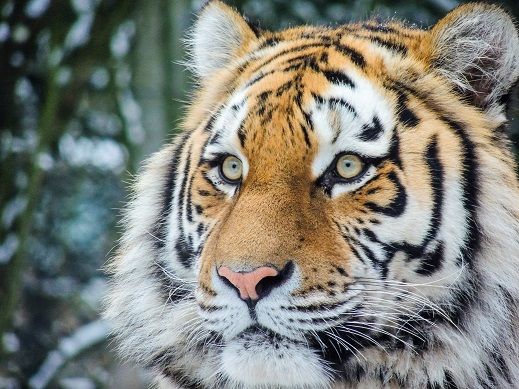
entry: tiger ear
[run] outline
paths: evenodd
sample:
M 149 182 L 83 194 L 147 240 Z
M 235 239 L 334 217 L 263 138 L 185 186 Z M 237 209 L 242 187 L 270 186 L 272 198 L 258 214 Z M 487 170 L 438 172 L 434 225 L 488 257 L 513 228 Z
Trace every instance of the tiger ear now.
M 503 103 L 511 88 L 519 76 L 519 42 L 518 33 L 510 16 L 498 6 L 480 3 L 473 3 L 460 6 L 449 13 L 434 26 L 431 31 L 432 45 L 431 60 L 434 67 L 461 90 L 474 104 L 488 111 L 503 112 Z
M 191 66 L 196 74 L 200 77 L 206 77 L 218 70 L 225 68 L 234 60 L 246 53 L 247 47 L 251 42 L 257 38 L 255 32 L 249 25 L 243 16 L 229 6 L 218 0 L 214 0 L 208 2 L 201 10 L 187 41 L 190 48 L 191 58 Z

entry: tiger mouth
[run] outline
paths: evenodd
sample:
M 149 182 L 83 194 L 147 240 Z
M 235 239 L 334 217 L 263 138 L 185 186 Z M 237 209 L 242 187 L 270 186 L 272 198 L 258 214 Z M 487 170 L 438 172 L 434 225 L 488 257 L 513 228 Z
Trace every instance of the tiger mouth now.
M 247 340 L 260 337 L 264 340 L 270 342 L 275 346 L 276 342 L 282 341 L 284 342 L 288 340 L 296 342 L 296 341 L 278 333 L 270 329 L 259 324 L 255 324 L 250 326 L 237 335 L 237 339 Z
M 290 343 L 295 346 L 303 346 L 325 354 L 334 353 L 334 359 L 347 359 L 353 355 L 353 349 L 364 348 L 369 345 L 365 341 L 366 334 L 355 335 L 351 333 L 346 333 L 332 329 L 327 331 L 308 332 L 304 334 L 304 340 L 298 340 L 288 337 L 268 328 L 258 324 L 253 324 L 237 335 L 235 339 L 243 342 L 246 348 L 253 345 L 266 347 L 270 346 L 276 348 L 283 344 Z M 341 340 L 337 340 L 340 336 Z
M 243 344 L 247 348 L 257 346 L 268 348 L 273 348 L 277 349 L 282 346 L 288 344 L 295 346 L 303 346 L 307 348 L 309 344 L 304 338 L 299 340 L 286 336 L 259 324 L 255 324 L 250 326 L 237 335 L 234 339 Z

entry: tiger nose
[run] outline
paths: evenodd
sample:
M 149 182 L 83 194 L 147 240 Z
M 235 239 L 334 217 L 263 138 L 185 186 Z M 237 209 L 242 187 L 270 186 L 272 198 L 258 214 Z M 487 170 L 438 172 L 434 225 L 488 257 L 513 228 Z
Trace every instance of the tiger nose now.
M 226 266 L 221 266 L 218 270 L 218 274 L 232 284 L 238 291 L 242 300 L 258 300 L 268 294 L 274 286 L 276 280 L 275 279 L 280 273 L 272 267 L 264 266 L 257 268 L 249 272 L 236 272 Z M 261 281 L 264 281 L 261 288 L 258 287 Z M 270 279 L 273 281 L 272 283 L 264 282 Z

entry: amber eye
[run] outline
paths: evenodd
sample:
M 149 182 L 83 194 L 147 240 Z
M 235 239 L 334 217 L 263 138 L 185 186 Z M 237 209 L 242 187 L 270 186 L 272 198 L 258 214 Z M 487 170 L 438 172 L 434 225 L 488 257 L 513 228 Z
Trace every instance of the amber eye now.
M 358 156 L 351 154 L 345 154 L 340 157 L 337 161 L 336 168 L 338 175 L 345 179 L 351 179 L 355 178 L 361 174 L 364 170 L 364 162 Z
M 242 162 L 235 156 L 229 155 L 224 158 L 220 166 L 220 173 L 223 179 L 231 183 L 237 183 L 241 180 L 242 176 L 243 170 Z

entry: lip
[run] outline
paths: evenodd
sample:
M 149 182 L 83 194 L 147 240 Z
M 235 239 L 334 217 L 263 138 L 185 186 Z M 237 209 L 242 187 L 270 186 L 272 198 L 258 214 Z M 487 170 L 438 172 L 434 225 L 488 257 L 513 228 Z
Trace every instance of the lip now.
M 286 342 L 288 341 L 293 342 L 293 340 L 282 335 L 270 329 L 265 327 L 258 324 L 255 324 L 250 326 L 236 336 L 237 339 L 245 340 L 260 341 L 263 343 L 269 343 L 275 346 L 275 344 L 281 341 Z
M 269 345 L 269 344 L 273 347 L 275 347 L 281 343 L 285 344 L 289 343 L 293 345 L 302 344 L 309 345 L 302 340 L 295 339 L 284 335 L 270 329 L 259 324 L 253 324 L 238 334 L 235 338 L 241 341 L 250 341 L 260 343 L 264 345 Z
M 281 335 L 276 332 L 269 329 L 261 325 L 256 323 L 248 327 L 239 334 L 238 336 L 242 336 L 258 334 L 273 338 L 275 337 L 279 338 L 283 338 L 285 337 Z

